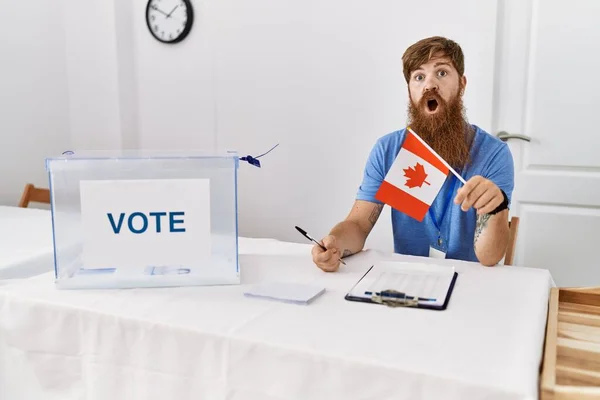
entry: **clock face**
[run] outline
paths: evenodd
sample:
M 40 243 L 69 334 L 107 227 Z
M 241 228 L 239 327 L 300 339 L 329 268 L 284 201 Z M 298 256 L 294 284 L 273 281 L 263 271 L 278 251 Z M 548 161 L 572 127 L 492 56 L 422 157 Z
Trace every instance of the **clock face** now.
M 146 14 L 146 19 L 148 28 L 154 37 L 158 40 L 165 43 L 176 43 L 184 39 L 189 32 L 193 23 L 193 12 L 191 4 L 189 0 L 149 0 L 147 5 Z

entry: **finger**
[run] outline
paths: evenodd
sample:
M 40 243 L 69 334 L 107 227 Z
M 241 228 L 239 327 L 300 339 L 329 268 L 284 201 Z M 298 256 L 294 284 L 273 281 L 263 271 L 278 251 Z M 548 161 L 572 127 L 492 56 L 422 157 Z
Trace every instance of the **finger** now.
M 320 268 L 326 271 L 335 269 L 338 262 L 338 258 L 333 250 L 330 250 L 319 253 L 315 256 L 313 258 L 314 263 Z
M 327 251 L 331 251 L 331 258 L 332 262 L 337 262 L 340 257 L 340 253 L 339 249 L 335 248 L 332 249 Z
M 312 253 L 313 258 L 319 254 L 323 253 L 327 250 L 323 250 L 321 247 L 321 246 L 315 244 L 312 248 L 311 251 L 311 255 Z
M 315 263 L 320 264 L 326 264 L 330 262 L 333 257 L 333 252 L 329 250 L 328 251 L 324 251 L 315 255 L 313 258 L 314 258 Z
M 334 235 L 328 235 L 322 239 L 322 244 L 328 249 L 336 248 L 337 246 L 337 241 Z
M 489 202 L 493 200 L 495 196 L 493 192 L 493 191 L 488 190 L 481 195 L 473 205 L 474 208 L 479 211 L 481 209 L 486 206 Z
M 454 200 L 455 204 L 461 204 L 472 190 L 478 186 L 481 181 L 478 177 L 474 177 L 467 181 L 462 187 L 457 190 L 457 194 Z
M 335 263 L 340 257 L 340 253 L 338 249 L 336 248 L 332 248 L 334 249 L 328 249 L 328 250 L 317 255 L 317 262 L 324 263 Z
M 478 209 L 478 214 L 484 214 L 492 212 L 495 209 L 501 204 L 504 199 L 501 193 L 497 195 L 496 195 L 483 207 L 479 210 Z
M 481 196 L 485 193 L 487 189 L 486 185 L 482 184 L 478 184 L 466 197 L 462 203 L 460 208 L 464 211 L 465 211 L 469 210 Z
M 320 269 L 326 272 L 335 272 L 339 267 L 340 250 L 337 247 L 337 241 L 335 237 L 336 236 L 328 235 L 321 240 L 321 244 L 328 249 L 324 251 L 319 245 L 315 245 L 312 250 L 313 260 Z

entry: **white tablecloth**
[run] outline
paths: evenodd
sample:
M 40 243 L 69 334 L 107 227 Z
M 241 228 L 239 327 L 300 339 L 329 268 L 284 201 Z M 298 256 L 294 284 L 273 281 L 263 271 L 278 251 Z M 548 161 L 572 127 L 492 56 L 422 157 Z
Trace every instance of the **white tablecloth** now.
M 259 400 L 470 399 L 537 399 L 538 368 L 541 360 L 549 290 L 553 282 L 548 271 L 515 267 L 488 268 L 468 263 L 390 255 L 368 251 L 350 258 L 347 266 L 337 273 L 324 273 L 311 264 L 310 245 L 282 243 L 271 240 L 240 239 L 242 286 L 80 291 L 54 289 L 52 274 L 45 274 L 0 287 L 0 399 L 128 399 L 200 399 Z M 396 308 L 345 301 L 344 295 L 375 260 L 390 259 L 453 264 L 460 273 L 447 311 Z M 328 290 L 312 304 L 304 306 L 244 297 L 243 292 L 250 284 L 271 280 L 320 283 Z
M 54 254 L 53 250 L 51 214 L 49 210 L 30 208 L 22 208 L 6 206 L 0 206 L 0 279 L 24 278 L 53 270 L 54 266 L 53 261 Z

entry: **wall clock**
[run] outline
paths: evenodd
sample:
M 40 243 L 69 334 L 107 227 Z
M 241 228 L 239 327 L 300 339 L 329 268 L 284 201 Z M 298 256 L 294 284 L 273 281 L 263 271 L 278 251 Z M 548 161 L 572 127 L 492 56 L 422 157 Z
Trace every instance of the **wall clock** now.
M 161 42 L 171 44 L 177 43 L 181 41 L 187 36 L 191 29 L 193 24 L 193 9 L 190 0 L 148 0 L 146 11 L 146 18 L 147 26 L 154 38 Z

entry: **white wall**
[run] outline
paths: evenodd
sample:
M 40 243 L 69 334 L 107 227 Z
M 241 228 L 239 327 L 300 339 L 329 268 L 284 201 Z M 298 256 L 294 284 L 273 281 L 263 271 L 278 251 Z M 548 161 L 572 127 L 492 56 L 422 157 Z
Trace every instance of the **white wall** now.
M 214 43 L 210 26 L 216 22 L 210 20 L 214 14 L 211 8 L 216 1 L 194 2 L 195 18 L 194 28 L 184 41 L 174 46 L 160 43 L 150 36 L 145 19 L 147 0 L 130 0 L 133 5 L 130 23 L 132 27 L 140 133 L 139 147 L 150 149 L 179 149 L 184 148 L 213 149 L 216 145 L 216 128 L 213 77 L 213 49 Z
M 496 13 L 496 2 L 469 0 L 450 2 L 439 0 L 423 4 L 385 0 L 367 3 L 356 0 L 312 0 L 300 2 L 275 0 L 235 0 L 193 1 L 197 20 L 188 39 L 176 46 L 164 45 L 151 38 L 144 21 L 145 0 L 134 0 L 133 23 L 139 105 L 140 146 L 153 148 L 194 147 L 235 149 L 244 154 L 257 155 L 279 142 L 279 147 L 263 159 L 262 170 L 242 163 L 240 170 L 239 211 L 241 234 L 302 241 L 293 225 L 300 225 L 316 236 L 322 236 L 349 211 L 362 176 L 362 170 L 368 153 L 378 137 L 405 126 L 407 93 L 402 71 L 401 55 L 407 46 L 420 38 L 436 34 L 447 35 L 458 41 L 465 49 L 469 84 L 466 99 L 470 120 L 489 130 L 491 121 Z M 390 215 L 387 208 L 370 239 L 369 246 L 392 249 Z
M 62 125 L 69 125 L 72 149 L 135 147 L 151 149 L 234 149 L 254 156 L 279 142 L 280 146 L 264 159 L 261 170 L 242 163 L 239 178 L 239 213 L 241 234 L 303 241 L 292 227 L 299 224 L 318 237 L 324 234 L 349 211 L 361 178 L 366 157 L 378 137 L 405 126 L 407 97 L 400 56 L 408 45 L 423 37 L 437 34 L 446 35 L 460 42 L 466 53 L 469 84 L 465 97 L 471 121 L 489 130 L 491 121 L 496 12 L 496 2 L 436 0 L 423 5 L 389 0 L 367 3 L 356 0 L 312 0 L 301 2 L 274 0 L 193 0 L 196 23 L 185 42 L 167 46 L 153 39 L 145 26 L 146 0 L 90 0 L 85 2 L 63 0 L 65 62 L 61 60 L 64 75 L 56 87 L 62 88 L 62 100 L 53 105 L 62 109 Z M 387 209 L 370 239 L 370 245 L 391 250 L 391 226 Z M 69 72 L 66 92 L 64 70 Z
M 48 186 L 44 160 L 46 156 L 62 152 L 70 145 L 69 129 L 66 62 L 65 57 L 65 35 L 61 9 L 52 2 L 42 0 L 22 1 L 0 0 L 0 14 L 2 18 L 0 25 L 0 204 L 16 205 L 27 182 L 43 186 Z
M 66 48 L 65 52 L 68 75 L 68 90 L 70 118 L 71 144 L 73 149 L 106 149 L 135 148 L 138 144 L 137 96 L 135 74 L 135 52 L 131 24 L 131 3 L 122 1 L 92 0 L 62 0 Z
M 0 50 L 2 54 L 0 72 L 0 100 L 2 129 L 0 133 L 0 203 L 13 205 L 17 203 L 25 183 L 30 182 L 47 188 L 48 182 L 44 167 L 44 159 L 68 149 L 105 149 L 138 147 L 138 109 L 132 21 L 133 4 L 122 1 L 90 0 L 83 2 L 76 0 L 20 2 L 1 0 L 3 22 L 0 26 Z

